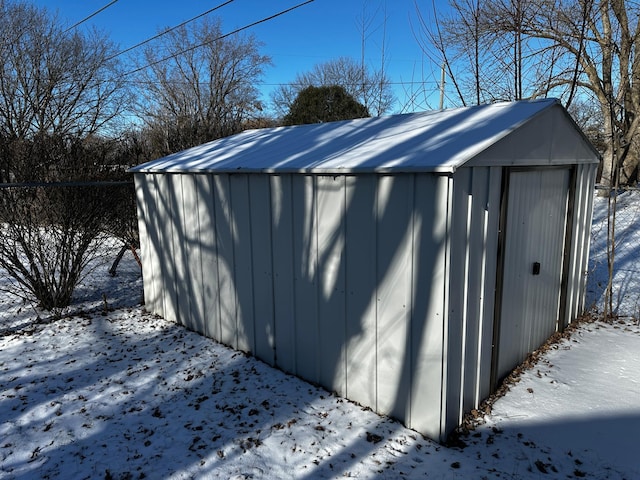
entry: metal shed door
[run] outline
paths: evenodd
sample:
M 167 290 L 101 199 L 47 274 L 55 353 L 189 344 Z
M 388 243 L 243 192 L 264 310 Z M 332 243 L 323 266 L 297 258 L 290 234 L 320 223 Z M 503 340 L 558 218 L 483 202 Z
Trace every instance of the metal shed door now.
M 559 313 L 562 284 L 563 255 L 566 235 L 567 206 L 571 174 L 569 169 L 510 171 L 503 242 L 502 277 L 497 358 L 495 363 L 494 380 L 499 381 L 526 358 L 527 354 L 538 347 L 552 334 L 556 331 Z

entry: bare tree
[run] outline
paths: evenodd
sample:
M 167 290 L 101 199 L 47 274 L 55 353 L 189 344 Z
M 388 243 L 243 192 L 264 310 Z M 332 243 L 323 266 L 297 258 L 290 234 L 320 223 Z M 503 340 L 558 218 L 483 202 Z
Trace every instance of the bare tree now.
M 618 180 L 621 186 L 635 183 L 638 175 L 640 110 L 640 62 L 638 52 L 640 45 L 640 8 L 637 3 L 622 0 L 503 0 L 488 2 L 469 0 L 451 0 L 453 16 L 437 19 L 434 27 L 422 24 L 436 50 L 448 66 L 448 72 L 463 101 L 468 90 L 461 88 L 465 74 L 472 76 L 477 91 L 487 92 L 482 100 L 515 99 L 552 95 L 562 98 L 568 107 L 578 97 L 595 98 L 599 106 L 605 140 L 602 182 L 611 186 Z M 505 83 L 495 76 L 495 71 L 510 75 L 511 81 Z
M 638 21 L 640 9 L 637 3 L 620 0 L 557 0 L 550 5 L 548 1 L 543 3 L 529 27 L 531 34 L 557 45 L 563 54 L 565 65 L 576 67 L 557 77 L 555 83 L 566 88 L 578 87 L 591 93 L 597 100 L 600 107 L 606 140 L 601 181 L 607 185 L 629 185 L 637 180 L 639 152 L 638 137 L 640 126 L 640 51 L 640 25 Z
M 233 35 L 228 37 L 223 35 L 220 20 L 204 18 L 198 22 L 172 30 L 158 40 L 160 44 L 147 47 L 139 63 L 143 64 L 139 80 L 142 87 L 142 99 L 138 106 L 140 118 L 145 122 L 152 137 L 157 155 L 167 154 L 241 131 L 243 123 L 253 119 L 262 109 L 259 91 L 257 86 L 265 68 L 270 64 L 270 58 L 259 53 L 260 43 L 252 36 Z
M 512 72 L 511 99 L 551 95 L 560 97 L 604 154 L 601 169 L 601 183 L 611 188 L 599 191 L 609 197 L 608 259 L 609 281 L 605 294 L 607 316 L 613 312 L 612 280 L 615 260 L 615 235 L 616 193 L 619 187 L 637 184 L 640 155 L 640 7 L 637 2 L 621 0 L 500 0 L 495 2 L 487 2 L 480 10 L 486 18 L 484 33 L 491 41 L 489 50 L 497 60 L 504 59 L 500 70 Z M 472 15 L 463 9 L 454 9 L 457 14 L 453 19 L 436 23 L 438 33 L 466 17 L 471 24 Z M 594 99 L 599 111 L 581 118 L 572 106 L 583 106 Z M 441 35 L 431 35 L 439 41 L 436 48 L 450 64 L 460 59 L 451 56 Z M 493 84 L 490 76 L 479 75 L 477 80 L 500 93 L 499 85 Z
M 372 70 L 350 57 L 341 57 L 337 59 L 316 65 L 310 72 L 299 74 L 291 84 L 281 86 L 272 93 L 271 97 L 274 108 L 277 114 L 282 117 L 288 113 L 294 101 L 300 92 L 310 86 L 318 87 L 337 86 L 344 88 L 347 93 L 370 111 L 373 115 L 378 116 L 388 112 L 392 107 L 395 99 L 392 91 L 390 82 L 386 77 L 382 70 Z
M 616 254 L 616 231 L 617 191 L 619 187 L 636 184 L 638 176 L 638 164 L 640 156 L 640 62 L 639 58 L 640 36 L 640 8 L 636 2 L 621 0 L 557 0 L 552 3 L 545 1 L 529 26 L 531 34 L 545 41 L 553 43 L 561 53 L 563 62 L 568 68 L 554 80 L 556 85 L 569 91 L 567 103 L 583 91 L 597 100 L 603 135 L 603 160 L 601 166 L 601 182 L 611 190 L 600 190 L 601 194 L 608 196 L 608 219 L 607 252 L 608 282 L 605 291 L 605 316 L 613 316 L 613 279 Z
M 603 158 L 601 166 L 601 183 L 611 188 L 600 190 L 600 194 L 608 196 L 607 250 L 608 281 L 604 294 L 605 301 L 604 312 L 605 317 L 613 316 L 613 280 L 616 257 L 616 232 L 617 192 L 620 186 L 634 185 L 637 181 L 640 155 L 640 36 L 640 8 L 636 2 L 621 0 L 538 0 L 539 9 L 527 22 L 527 28 L 531 36 L 552 44 L 559 54 L 558 61 L 564 67 L 549 84 L 549 90 L 563 91 L 567 105 L 584 93 L 596 99 L 600 110 L 598 117 L 602 120 Z
M 379 4 L 376 10 L 372 13 L 368 11 L 369 1 L 362 0 L 362 14 L 356 21 L 360 34 L 361 51 L 359 60 L 349 57 L 340 57 L 323 63 L 317 64 L 308 72 L 298 73 L 292 83 L 281 86 L 271 93 L 272 104 L 277 115 L 281 118 L 287 115 L 299 94 L 308 87 L 342 87 L 346 93 L 366 108 L 371 115 L 379 116 L 389 112 L 395 103 L 395 98 L 390 81 L 385 72 L 385 58 L 386 26 L 387 18 L 386 9 Z M 379 68 L 371 67 L 367 62 L 367 47 L 368 41 L 377 28 L 375 22 L 382 10 L 383 18 L 379 28 L 382 29 Z
M 602 112 L 596 99 L 591 95 L 580 95 L 573 100 L 567 107 L 571 116 L 587 137 L 599 152 L 604 152 L 606 145 L 606 140 L 603 128 L 604 121 L 602 116 Z
M 39 151 L 36 159 L 29 151 L 28 141 L 40 139 L 58 147 L 72 139 L 84 138 L 104 129 L 117 118 L 127 104 L 126 92 L 117 60 L 104 61 L 116 51 L 114 45 L 106 38 L 96 32 L 85 35 L 75 32 L 65 32 L 55 18 L 25 2 L 15 2 L 0 5 L 0 106 L 0 139 L 4 153 L 0 167 L 0 181 L 11 181 L 22 175 L 42 175 L 45 168 L 52 168 L 60 158 L 55 155 L 63 152 L 58 148 L 50 148 L 45 152 Z M 21 164 L 32 160 L 38 163 Z M 48 158 L 41 158 L 46 153 Z
M 383 115 L 391 109 L 395 101 L 395 97 L 392 92 L 390 83 L 385 72 L 386 66 L 386 29 L 388 17 L 386 7 L 386 2 L 383 4 L 379 3 L 376 9 L 372 13 L 369 9 L 369 0 L 362 0 L 362 15 L 355 20 L 360 31 L 361 43 L 360 72 L 360 89 L 349 93 L 375 116 Z M 380 37 L 380 58 L 379 69 L 369 68 L 367 62 L 367 56 L 369 40 L 378 29 L 382 30 Z M 378 27 L 376 22 L 381 13 L 382 20 Z
M 433 5 L 434 14 L 427 18 L 425 11 L 416 3 L 418 26 L 416 33 L 417 40 L 425 53 L 438 65 L 443 64 L 448 77 L 455 90 L 455 102 L 464 105 L 544 96 L 549 89 L 550 82 L 558 75 L 557 50 L 552 42 L 542 41 L 530 33 L 529 24 L 542 6 L 532 0 L 501 0 L 497 1 L 471 0 L 450 0 L 448 13 L 444 14 L 437 11 L 435 1 Z
M 96 32 L 86 34 L 64 30 L 58 20 L 43 9 L 19 2 L 0 2 L 0 51 L 3 61 L 0 67 L 0 182 L 12 184 L 0 189 L 0 266 L 11 276 L 13 291 L 35 300 L 45 309 L 56 309 L 68 305 L 73 291 L 97 247 L 96 239 L 102 231 L 103 210 L 109 194 L 70 184 L 93 178 L 100 169 L 103 156 L 93 140 L 109 131 L 127 104 L 127 94 L 117 59 L 107 61 L 116 51 L 112 43 Z M 63 188 L 52 188 L 51 183 L 68 185 Z
M 483 104 L 481 73 L 481 44 L 484 38 L 481 15 L 481 0 L 452 0 L 450 4 L 451 14 L 440 14 L 433 3 L 433 16 L 427 17 L 416 1 L 416 8 L 418 23 L 418 27 L 414 33 L 419 44 L 425 54 L 437 65 L 442 65 L 442 69 L 450 78 L 455 90 L 458 101 L 463 105 L 467 104 L 469 91 L 474 92 L 474 104 Z M 444 78 L 440 86 L 444 88 Z M 457 67 L 463 65 L 461 69 Z
M 536 3 L 530 0 L 500 0 L 485 3 L 480 14 L 483 18 L 483 23 L 488 37 L 492 39 L 492 53 L 500 66 L 511 78 L 511 87 L 507 89 L 507 97 L 514 100 L 522 100 L 525 96 L 523 82 L 532 80 L 537 84 L 539 80 L 537 76 L 525 71 L 526 65 L 526 57 L 535 58 L 537 63 L 541 60 L 542 50 L 535 51 L 529 44 L 531 38 L 527 33 L 526 27 L 538 7 Z

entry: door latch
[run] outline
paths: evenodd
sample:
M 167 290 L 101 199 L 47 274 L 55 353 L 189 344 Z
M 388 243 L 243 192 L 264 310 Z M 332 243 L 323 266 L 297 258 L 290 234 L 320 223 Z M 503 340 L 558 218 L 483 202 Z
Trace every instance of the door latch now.
M 534 262 L 532 266 L 532 274 L 534 275 L 538 275 L 540 274 L 540 270 L 541 264 L 538 262 Z

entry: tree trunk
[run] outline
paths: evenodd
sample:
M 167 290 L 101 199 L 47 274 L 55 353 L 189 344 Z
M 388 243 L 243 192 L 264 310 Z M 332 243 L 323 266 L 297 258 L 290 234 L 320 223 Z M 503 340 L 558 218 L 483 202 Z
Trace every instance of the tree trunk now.
M 634 135 L 630 145 L 628 153 L 625 158 L 619 172 L 620 176 L 620 184 L 626 186 L 634 186 L 638 180 L 638 167 L 640 156 L 640 140 L 637 135 Z
M 109 274 L 112 276 L 116 276 L 117 270 L 117 268 L 125 252 L 129 249 L 129 245 L 125 244 L 123 244 L 114 261 L 110 269 L 109 270 Z

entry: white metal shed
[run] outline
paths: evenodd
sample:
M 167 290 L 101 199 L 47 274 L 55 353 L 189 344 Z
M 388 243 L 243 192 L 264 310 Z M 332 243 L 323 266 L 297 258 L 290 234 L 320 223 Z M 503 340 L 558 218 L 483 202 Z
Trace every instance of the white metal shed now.
M 267 362 L 385 414 L 436 440 L 444 440 L 466 413 L 486 397 L 499 380 L 551 335 L 581 314 L 590 235 L 592 193 L 599 156 L 556 100 L 518 102 L 321 124 L 254 130 L 211 142 L 134 168 L 137 195 L 146 305 L 149 310 Z

